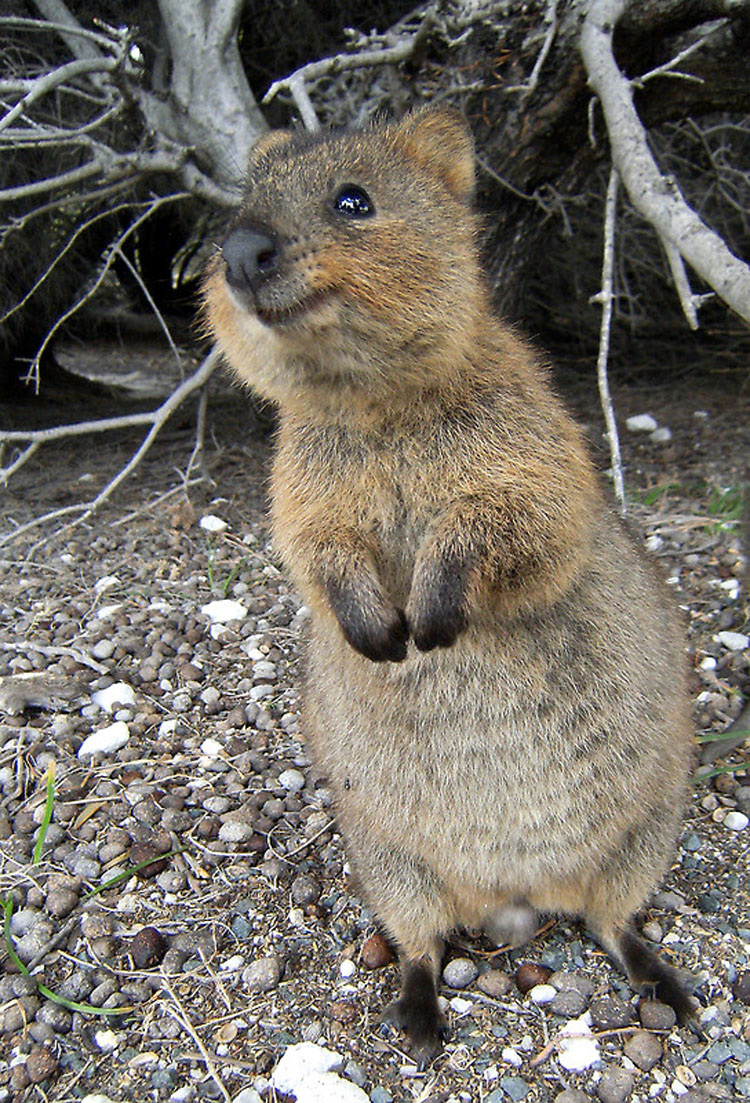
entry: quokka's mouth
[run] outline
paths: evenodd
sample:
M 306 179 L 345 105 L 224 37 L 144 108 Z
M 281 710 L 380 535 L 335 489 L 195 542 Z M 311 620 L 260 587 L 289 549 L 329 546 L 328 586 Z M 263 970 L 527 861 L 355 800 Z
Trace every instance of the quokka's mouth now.
M 292 324 L 330 298 L 333 293 L 329 290 L 321 290 L 289 306 L 283 307 L 270 307 L 261 305 L 256 301 L 254 305 L 256 314 L 259 320 L 269 326 L 283 326 Z

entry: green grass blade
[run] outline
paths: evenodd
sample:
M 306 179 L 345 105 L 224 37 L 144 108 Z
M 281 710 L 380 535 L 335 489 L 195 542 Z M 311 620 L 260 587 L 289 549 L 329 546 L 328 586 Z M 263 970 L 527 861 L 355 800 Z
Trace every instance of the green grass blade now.
M 32 865 L 38 865 L 41 860 L 46 834 L 52 818 L 55 794 L 55 775 L 54 762 L 50 762 L 47 773 L 46 794 L 45 809 L 38 837 L 34 849 L 32 857 Z
M 152 864 L 180 854 L 189 849 L 186 845 L 182 847 L 160 854 L 129 867 L 114 876 L 107 881 L 88 892 L 82 899 L 84 901 L 88 900 L 98 894 L 129 878 L 129 877 Z

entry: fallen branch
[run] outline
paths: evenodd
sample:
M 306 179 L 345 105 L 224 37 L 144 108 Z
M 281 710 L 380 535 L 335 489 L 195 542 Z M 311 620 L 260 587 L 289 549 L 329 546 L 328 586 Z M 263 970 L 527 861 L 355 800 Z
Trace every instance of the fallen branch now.
M 709 228 L 683 198 L 674 180 L 661 173 L 648 147 L 645 131 L 633 104 L 633 86 L 618 68 L 612 49 L 612 38 L 615 25 L 627 7 L 627 0 L 592 0 L 581 31 L 580 47 L 590 86 L 599 98 L 605 118 L 613 163 L 621 177 L 633 206 L 652 224 L 663 241 L 670 243 L 692 267 L 745 322 L 750 324 L 750 267 L 734 256 L 720 236 Z
M 38 433 L 47 434 L 46 440 L 102 430 L 108 428 L 120 428 L 128 425 L 149 423 L 151 427 L 145 438 L 130 460 L 96 497 L 88 502 L 75 504 L 55 510 L 22 525 L 0 538 L 0 547 L 12 542 L 25 533 L 41 525 L 75 513 L 80 514 L 69 527 L 73 527 L 86 521 L 103 504 L 108 500 L 123 481 L 129 477 L 141 461 L 168 419 L 190 394 L 203 387 L 218 366 L 220 353 L 214 348 L 191 377 L 174 390 L 160 407 L 151 413 L 116 419 L 109 419 L 56 429 L 20 434 L 22 439 L 37 438 Z M 0 434 L 0 441 L 20 437 L 17 432 Z
M 613 165 L 610 174 L 605 205 L 605 217 L 601 291 L 591 300 L 602 305 L 602 316 L 597 364 L 597 374 L 600 399 L 604 414 L 610 451 L 615 495 L 622 516 L 626 511 L 626 502 L 619 439 L 608 380 L 607 367 L 609 350 L 613 301 L 614 244 L 618 182 L 618 172 Z

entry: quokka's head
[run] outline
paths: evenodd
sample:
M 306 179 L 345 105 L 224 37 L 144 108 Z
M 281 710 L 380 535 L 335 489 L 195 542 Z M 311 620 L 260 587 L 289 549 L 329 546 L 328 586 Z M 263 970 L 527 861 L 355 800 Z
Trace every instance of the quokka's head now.
M 397 122 L 371 125 L 361 130 L 312 136 L 274 130 L 259 141 L 251 155 L 244 203 L 220 248 L 205 280 L 205 308 L 208 324 L 237 374 L 267 397 L 279 400 L 306 383 L 342 383 L 371 388 L 379 382 L 392 388 L 417 378 L 430 362 L 444 361 L 462 337 L 474 304 L 482 298 L 471 202 L 474 180 L 472 138 L 460 115 L 448 109 L 423 109 Z

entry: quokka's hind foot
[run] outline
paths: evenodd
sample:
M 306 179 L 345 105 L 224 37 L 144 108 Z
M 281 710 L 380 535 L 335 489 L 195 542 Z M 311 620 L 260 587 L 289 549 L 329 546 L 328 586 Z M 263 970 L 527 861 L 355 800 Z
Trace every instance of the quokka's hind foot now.
M 634 987 L 644 995 L 669 1005 L 674 1009 L 680 1022 L 685 1024 L 694 1017 L 695 1004 L 678 972 L 650 948 L 631 925 L 611 939 L 606 940 L 606 945 L 621 965 Z
M 447 1040 L 449 1033 L 447 1023 L 439 1008 L 437 997 L 436 981 L 432 968 L 423 962 L 406 962 L 402 964 L 403 979 L 401 995 L 388 1006 L 382 1016 L 383 1021 L 406 1032 L 410 1041 L 410 1048 L 419 1069 L 423 1070 L 441 1050 L 443 1041 Z

